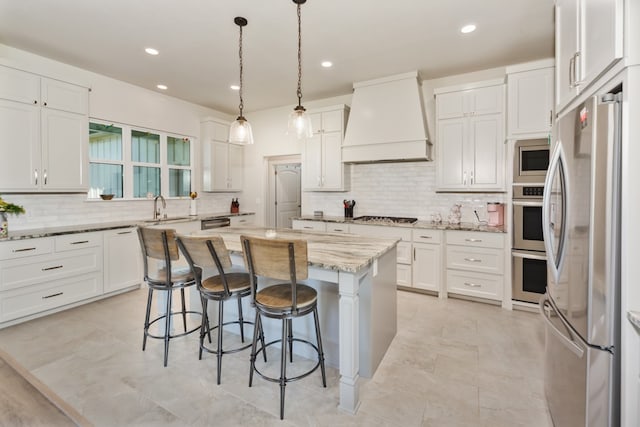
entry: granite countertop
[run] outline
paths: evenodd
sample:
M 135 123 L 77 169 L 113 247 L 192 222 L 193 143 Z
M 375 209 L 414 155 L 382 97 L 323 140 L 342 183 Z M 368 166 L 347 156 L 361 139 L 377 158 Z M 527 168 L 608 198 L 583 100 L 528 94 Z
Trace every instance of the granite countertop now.
M 237 213 L 205 213 L 193 216 L 188 216 L 170 217 L 164 220 L 150 220 L 146 219 L 118 221 L 89 224 L 78 224 L 63 226 L 39 228 L 40 229 L 29 229 L 10 231 L 6 240 L 17 240 L 46 237 L 67 234 L 90 232 L 134 227 L 140 225 L 150 226 L 154 225 L 196 221 L 215 218 L 251 215 L 256 214 L 253 212 L 241 212 Z
M 420 220 L 412 224 L 401 223 L 397 224 L 393 223 L 375 223 L 356 220 L 352 218 L 336 217 L 329 216 L 317 217 L 309 215 L 292 218 L 294 220 L 318 221 L 351 224 L 373 225 L 380 226 L 388 226 L 410 228 L 445 230 L 476 231 L 499 233 L 506 233 L 507 231 L 505 226 L 494 227 L 472 223 L 450 224 L 446 222 L 440 223 L 434 223 L 430 221 Z
M 275 238 L 290 239 L 301 239 L 307 241 L 308 259 L 309 265 L 330 270 L 350 272 L 354 273 L 371 264 L 376 259 L 383 255 L 396 246 L 399 239 L 387 239 L 368 237 L 350 234 L 321 232 L 304 230 L 277 229 Z M 241 235 L 264 237 L 267 229 L 260 227 L 226 227 L 213 230 L 204 230 L 196 232 L 197 235 L 209 235 L 213 234 L 222 236 L 226 246 L 231 252 L 238 253 L 242 252 L 240 240 Z

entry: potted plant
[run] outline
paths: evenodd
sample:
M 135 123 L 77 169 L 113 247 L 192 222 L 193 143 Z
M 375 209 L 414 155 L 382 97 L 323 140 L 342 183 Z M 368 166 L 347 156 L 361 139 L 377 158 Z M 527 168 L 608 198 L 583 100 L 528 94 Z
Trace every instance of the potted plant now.
M 7 214 L 16 214 L 14 215 L 25 213 L 25 211 L 23 207 L 15 204 L 6 202 L 0 196 L 0 239 L 8 237 L 8 223 Z

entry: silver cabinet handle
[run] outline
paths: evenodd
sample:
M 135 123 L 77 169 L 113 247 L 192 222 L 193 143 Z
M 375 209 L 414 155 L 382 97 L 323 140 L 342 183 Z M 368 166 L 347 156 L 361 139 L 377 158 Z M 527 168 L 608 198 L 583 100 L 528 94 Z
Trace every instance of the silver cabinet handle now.
M 413 260 L 416 261 L 416 248 L 413 248 Z
M 313 229 L 313 227 L 309 226 L 303 226 L 303 228 L 308 229 Z
M 77 241 L 69 243 L 72 245 L 85 244 L 90 242 L 88 240 L 84 240 L 82 241 Z
M 466 186 L 467 184 L 467 174 L 465 170 L 463 173 L 463 185 Z
M 470 242 L 482 242 L 482 239 L 468 238 L 466 238 L 465 241 Z
M 422 238 L 427 239 L 431 239 L 434 237 L 430 236 L 421 235 L 418 237 Z
M 549 125 L 552 126 L 553 122 L 553 110 L 550 110 L 549 119 Z
M 481 287 L 481 285 L 474 283 L 468 282 L 464 282 L 464 285 L 469 287 L 473 287 L 476 288 Z
M 578 68 L 580 64 L 579 59 L 581 55 L 579 51 L 574 54 L 575 61 L 574 59 L 574 86 L 578 86 L 582 83 L 579 79 L 581 72 L 582 71 Z
M 43 174 L 44 181 L 44 185 L 47 185 L 47 171 L 48 170 L 44 169 Z
M 470 173 L 470 185 L 474 185 L 474 173 L 472 170 Z
M 38 169 L 34 169 L 34 173 L 35 183 L 36 187 L 38 184 Z
M 36 248 L 34 247 L 28 247 L 30 248 L 25 248 L 15 249 L 11 251 L 14 253 L 24 252 L 36 250 Z
M 130 234 L 132 233 L 131 229 L 130 231 L 124 231 L 116 233 L 119 235 Z
M 482 262 L 482 260 L 480 259 L 473 258 L 469 258 L 465 257 L 464 260 L 470 262 Z
M 64 295 L 63 294 L 63 292 L 60 292 L 46 296 L 43 296 L 42 299 L 54 298 L 53 297 Z
M 574 77 L 575 71 L 574 73 L 575 67 L 575 54 L 570 58 L 569 65 L 569 85 L 571 88 L 575 87 L 574 81 Z
M 46 271 L 58 269 L 63 268 L 63 265 L 56 265 L 58 266 L 46 267 L 41 269 L 42 271 Z

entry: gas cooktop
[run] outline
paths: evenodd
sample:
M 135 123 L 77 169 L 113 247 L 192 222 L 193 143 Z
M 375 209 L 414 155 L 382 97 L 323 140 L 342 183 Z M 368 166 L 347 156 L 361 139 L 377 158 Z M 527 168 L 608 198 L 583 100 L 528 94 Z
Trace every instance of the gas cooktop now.
M 362 216 L 354 218 L 354 221 L 357 221 L 365 223 L 378 224 L 412 224 L 416 222 L 417 218 L 398 217 L 384 216 Z

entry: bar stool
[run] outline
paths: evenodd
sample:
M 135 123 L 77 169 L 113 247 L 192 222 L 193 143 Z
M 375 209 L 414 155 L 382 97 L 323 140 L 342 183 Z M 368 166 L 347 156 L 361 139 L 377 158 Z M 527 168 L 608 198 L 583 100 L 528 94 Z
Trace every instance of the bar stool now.
M 254 371 L 267 381 L 280 383 L 280 420 L 284 417 L 285 388 L 287 383 L 301 379 L 309 375 L 320 367 L 322 375 L 322 384 L 326 388 L 326 376 L 317 307 L 317 292 L 312 287 L 296 282 L 300 279 L 305 280 L 308 276 L 307 243 L 302 240 L 280 240 L 252 237 L 242 235 L 241 240 L 244 251 L 245 262 L 248 267 L 252 283 L 252 300 L 256 308 L 256 322 L 252 344 L 249 386 L 252 386 Z M 299 342 L 309 345 L 317 352 L 318 360 L 314 367 L 303 373 L 294 377 L 286 377 L 287 346 L 289 350 L 289 362 L 293 361 L 293 342 Z M 281 346 L 280 378 L 270 377 L 260 372 L 255 363 L 257 354 L 261 352 L 265 355 L 267 347 L 279 342 Z M 317 346 L 308 341 L 292 337 L 292 320 L 313 313 Z M 257 347 L 258 339 L 263 330 L 262 323 L 262 316 L 282 320 L 282 335 L 280 340 L 275 340 Z M 288 280 L 288 282 L 269 286 L 257 291 L 257 276 L 267 277 L 279 280 Z
M 179 259 L 178 247 L 175 238 L 175 229 L 159 229 L 143 227 L 137 227 L 143 256 L 144 274 L 144 279 L 149 287 L 144 326 L 144 333 L 142 350 L 145 351 L 147 338 L 164 339 L 164 366 L 167 367 L 169 344 L 170 339 L 186 335 L 200 329 L 200 325 L 187 331 L 186 314 L 193 314 L 202 315 L 201 312 L 186 310 L 184 289 L 191 286 L 195 285 L 195 278 L 188 268 L 172 268 L 171 262 Z M 165 312 L 154 319 L 150 319 L 152 300 L 154 290 L 167 292 L 167 299 Z M 171 334 L 171 318 L 175 315 L 182 315 L 184 333 Z M 172 312 L 172 294 L 175 289 L 180 289 L 181 299 L 181 311 Z M 164 319 L 165 323 L 164 335 L 155 335 L 149 332 L 149 327 L 155 323 Z M 155 269 L 149 269 L 149 258 L 163 263 L 161 268 Z
M 242 343 L 244 344 L 244 324 L 255 324 L 243 319 L 242 304 L 242 298 L 251 296 L 251 281 L 248 273 L 242 272 L 224 272 L 232 266 L 231 258 L 222 238 L 218 236 L 194 236 L 178 235 L 177 240 L 178 245 L 188 261 L 195 278 L 202 302 L 203 312 L 202 322 L 200 332 L 199 357 L 201 361 L 203 350 L 217 355 L 217 384 L 220 385 L 222 357 L 225 354 L 234 353 L 250 348 L 251 343 L 232 349 L 223 350 L 223 327 L 232 324 L 238 324 Z M 237 298 L 238 310 L 238 320 L 224 322 L 224 302 L 232 298 Z M 211 327 L 207 313 L 208 301 L 218 301 L 218 322 L 216 326 Z M 211 331 L 217 329 L 217 348 L 213 349 L 206 346 L 204 342 L 205 335 L 209 335 L 209 342 L 211 342 Z M 216 269 L 219 274 L 207 277 L 203 277 L 205 269 Z

